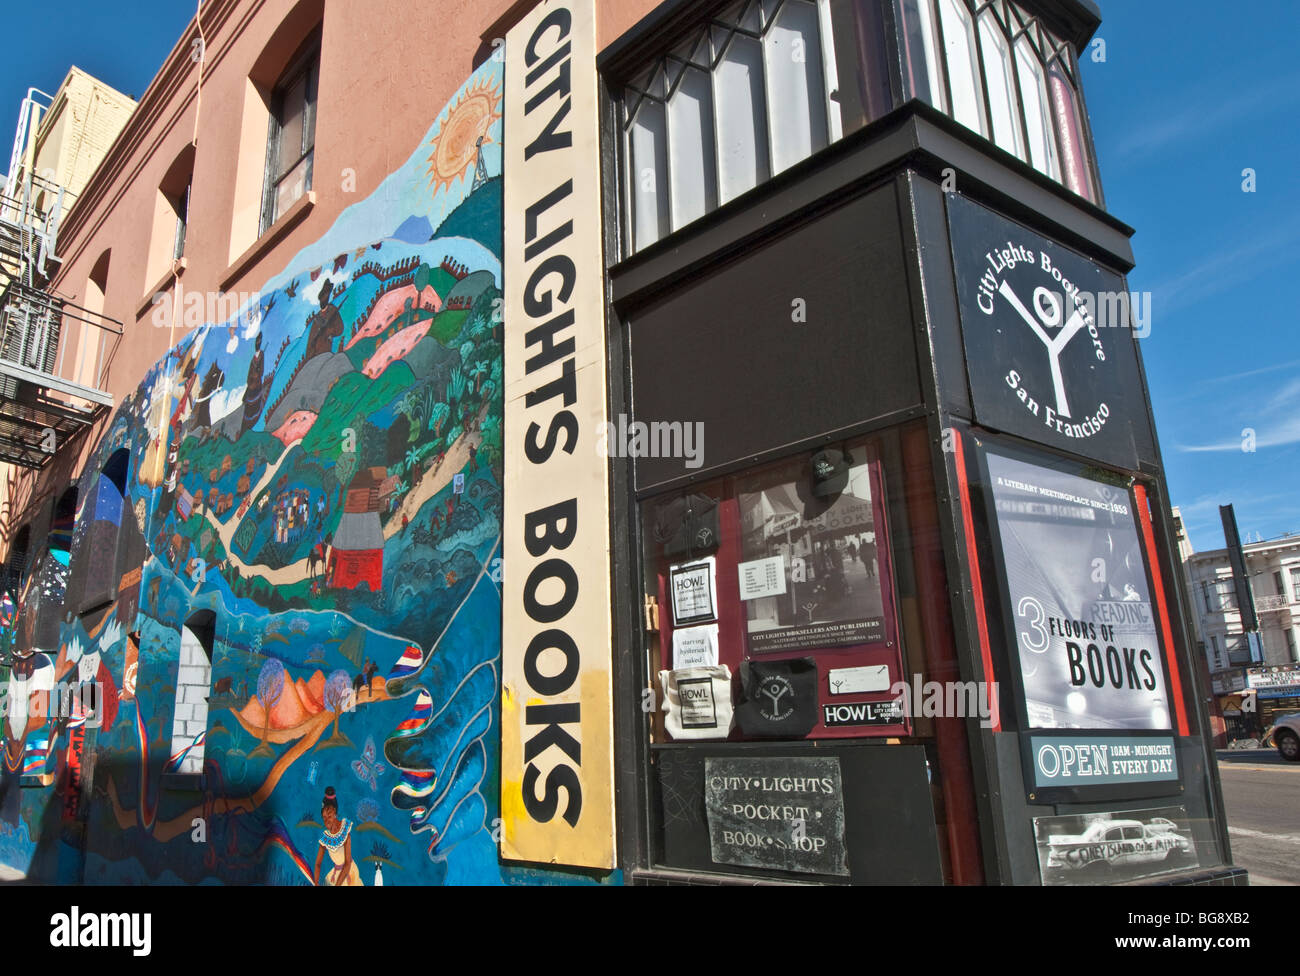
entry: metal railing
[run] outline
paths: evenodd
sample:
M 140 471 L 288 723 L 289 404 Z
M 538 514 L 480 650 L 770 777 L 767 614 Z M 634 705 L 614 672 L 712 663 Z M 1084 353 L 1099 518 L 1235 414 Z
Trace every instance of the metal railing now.
M 1268 595 L 1270 596 L 1256 597 L 1255 602 L 1257 611 L 1264 612 L 1285 610 L 1289 608 L 1292 602 L 1284 595 Z
M 17 281 L 11 281 L 0 293 L 0 372 L 5 373 L 5 382 L 0 385 L 0 396 L 13 396 L 15 391 L 8 389 L 17 380 L 48 386 L 64 393 L 111 405 L 111 399 L 104 388 L 107 363 L 117 337 L 123 334 L 122 323 Z
M 50 276 L 52 270 L 49 265 L 58 261 L 56 254 L 58 229 L 64 207 L 65 189 L 61 186 L 35 175 L 25 179 L 13 192 L 7 190 L 0 194 L 0 257 L 8 266 L 8 273 L 28 285 L 36 284 Z

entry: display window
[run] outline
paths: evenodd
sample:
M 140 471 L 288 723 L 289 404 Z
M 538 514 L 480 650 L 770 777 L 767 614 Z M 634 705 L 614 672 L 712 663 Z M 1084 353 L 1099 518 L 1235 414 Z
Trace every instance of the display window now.
M 721 477 L 644 497 L 638 503 L 643 566 L 645 676 L 655 691 L 647 750 L 653 866 L 854 883 L 978 883 L 983 875 L 967 728 L 992 721 L 956 656 L 930 437 L 925 424 L 915 423 L 813 448 Z M 803 818 L 798 842 L 784 812 Z
M 904 680 L 880 458 L 868 441 L 834 445 L 645 503 L 646 573 L 658 619 L 657 671 L 666 705 L 666 739 L 790 739 L 909 735 L 912 724 L 895 686 Z

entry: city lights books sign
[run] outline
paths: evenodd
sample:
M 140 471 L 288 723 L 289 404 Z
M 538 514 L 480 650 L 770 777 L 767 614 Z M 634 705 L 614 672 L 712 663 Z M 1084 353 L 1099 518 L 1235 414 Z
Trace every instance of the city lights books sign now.
M 1157 733 L 1172 729 L 1161 645 L 1130 495 L 1126 489 L 1095 478 L 1051 468 L 990 449 L 983 454 L 1002 566 L 1006 606 L 1023 702 L 1031 769 L 1030 784 L 1035 791 L 1168 783 L 1179 778 L 1174 737 Z M 1068 729 L 1107 733 L 1081 735 Z
M 611 869 L 615 864 L 612 773 L 611 632 L 609 578 L 608 501 L 605 461 L 592 449 L 582 449 L 606 423 L 605 343 L 600 182 L 591 172 L 599 144 L 594 0 L 538 3 L 507 36 L 505 83 L 505 483 L 502 675 L 501 856 L 506 859 Z

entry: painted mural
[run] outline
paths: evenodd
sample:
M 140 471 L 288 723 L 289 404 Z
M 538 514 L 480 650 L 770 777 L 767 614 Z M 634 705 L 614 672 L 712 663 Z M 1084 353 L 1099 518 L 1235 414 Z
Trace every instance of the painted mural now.
M 9 699 L 0 787 L 0 861 L 40 879 L 94 883 L 246 883 L 355 885 L 574 881 L 580 878 L 502 866 L 497 859 L 502 461 L 501 66 L 489 61 L 451 99 L 411 158 L 227 321 L 192 330 L 122 403 L 81 483 L 67 579 L 53 636 L 24 640 L 20 604 Z M 74 709 L 54 707 L 78 681 L 100 690 Z

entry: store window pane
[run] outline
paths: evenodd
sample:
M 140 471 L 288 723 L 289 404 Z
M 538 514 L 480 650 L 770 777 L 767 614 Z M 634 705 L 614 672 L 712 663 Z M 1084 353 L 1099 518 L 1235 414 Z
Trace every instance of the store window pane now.
M 1049 91 L 1053 113 L 1057 121 L 1060 138 L 1061 165 L 1064 175 L 1065 185 L 1073 192 L 1090 200 L 1096 200 L 1089 175 L 1088 157 L 1079 107 L 1073 87 L 1059 67 L 1053 64 L 1047 71 Z
M 714 74 L 716 95 L 719 165 L 721 175 L 720 200 L 725 203 L 768 178 L 770 171 L 763 88 L 762 46 L 756 39 L 734 35 Z
M 694 67 L 688 67 L 668 103 L 670 195 L 673 229 L 684 226 L 717 206 L 717 185 L 714 147 L 712 94 L 708 74 Z
M 997 21 L 992 8 L 986 8 L 979 20 L 980 41 L 986 75 L 994 141 L 998 146 L 1023 160 L 1025 157 L 1013 71 L 1010 44 Z
M 821 59 L 817 8 L 804 0 L 786 0 L 764 38 L 764 57 L 767 74 L 773 173 L 779 173 L 824 147 L 828 141 L 825 82 Z
M 937 35 L 932 0 L 900 0 L 904 70 L 909 96 L 925 101 L 944 112 L 948 111 L 936 40 Z
M 962 0 L 938 0 L 945 53 L 951 90 L 952 114 L 956 120 L 976 132 L 987 135 L 984 119 L 982 88 L 971 15 Z
M 670 228 L 668 202 L 667 153 L 667 123 L 663 104 L 646 99 L 641 103 L 629 132 L 629 197 L 632 204 L 634 245 L 637 249 L 649 245 L 667 233 Z
M 1050 103 L 1047 95 L 1045 73 L 1027 38 L 1023 36 L 1016 44 L 1016 60 L 1027 130 L 1030 162 L 1036 169 L 1055 180 L 1061 180 L 1060 165 L 1055 142 L 1054 127 L 1050 112 Z

